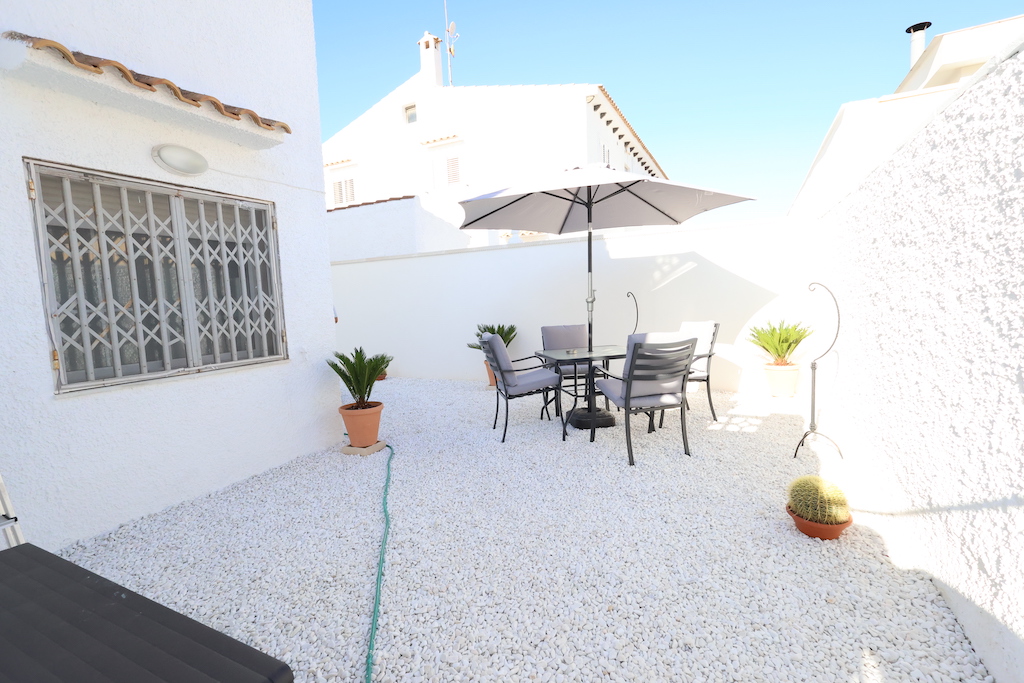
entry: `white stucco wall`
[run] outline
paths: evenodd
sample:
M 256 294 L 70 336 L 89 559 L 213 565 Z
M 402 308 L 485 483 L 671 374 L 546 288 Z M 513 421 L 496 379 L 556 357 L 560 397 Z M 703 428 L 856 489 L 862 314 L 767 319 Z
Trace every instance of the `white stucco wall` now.
M 147 96 L 169 100 L 179 111 L 174 116 L 144 115 L 115 105 L 102 96 L 79 98 L 21 78 L 16 71 L 0 70 L 0 124 L 4 132 L 0 152 L 0 230 L 5 245 L 0 264 L 0 345 L 6 358 L 0 376 L 0 467 L 29 541 L 51 549 L 214 489 L 342 440 L 336 412 L 338 385 L 324 362 L 332 345 L 331 299 L 324 212 L 311 6 L 308 1 L 224 0 L 214 3 L 191 0 L 170 4 L 137 3 L 115 0 L 86 4 L 41 0 L 29 3 L 3 2 L 0 28 L 56 40 L 75 50 L 118 60 L 142 73 L 165 77 L 184 87 L 289 123 L 294 132 L 267 150 L 218 137 L 209 127 L 181 125 L 182 113 L 194 111 L 159 88 Z M 31 207 L 26 191 L 23 156 L 275 202 L 277 211 L 284 313 L 290 358 L 286 361 L 54 396 Z M 149 150 L 160 143 L 177 143 L 203 153 L 211 170 L 195 179 L 172 175 L 154 164 Z M 108 79 L 112 88 L 133 89 L 113 73 L 96 77 L 41 53 L 75 78 Z
M 818 260 L 808 257 L 820 244 L 816 228 L 792 223 L 792 239 L 780 243 L 777 224 L 749 223 L 703 228 L 609 230 L 597 233 L 594 246 L 595 344 L 622 344 L 636 322 L 631 290 L 639 301 L 639 331 L 672 331 L 684 320 L 717 320 L 722 324 L 713 376 L 716 388 L 763 391 L 762 357 L 747 340 L 749 325 L 762 325 L 768 320 L 802 320 L 819 332 L 804 344 L 798 359 L 809 360 L 825 349 L 831 340 L 835 315 L 828 295 L 807 291 L 808 282 L 830 275 Z M 479 323 L 516 324 L 521 332 L 510 349 L 517 358 L 541 348 L 540 326 L 586 323 L 586 238 L 578 237 L 430 254 L 334 263 L 334 290 L 340 318 L 336 334 L 338 348 L 346 351 L 358 345 L 396 357 L 388 371 L 397 376 L 482 379 L 482 354 L 467 348 Z
M 431 202 L 429 196 L 403 199 L 327 211 L 327 221 L 331 261 L 349 261 L 361 259 L 442 251 L 499 243 L 499 233 L 490 231 L 459 230 L 457 226 L 462 220 L 462 210 L 453 202 Z
M 1024 165 L 1020 142 L 1024 129 L 1024 59 L 1018 52 L 968 89 L 822 221 L 822 229 L 834 237 L 837 292 L 844 303 L 843 368 L 844 425 L 838 435 L 850 464 L 862 475 L 849 482 L 858 521 L 881 530 L 895 562 L 924 569 L 935 578 L 982 658 L 999 683 L 1024 682 L 1024 351 Z

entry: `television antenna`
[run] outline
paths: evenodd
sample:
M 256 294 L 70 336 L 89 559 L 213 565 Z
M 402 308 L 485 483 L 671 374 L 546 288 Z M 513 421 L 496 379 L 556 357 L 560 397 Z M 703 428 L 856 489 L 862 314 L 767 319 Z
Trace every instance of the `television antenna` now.
M 454 44 L 460 36 L 456 31 L 456 25 L 454 21 L 449 22 L 447 6 L 447 0 L 444 0 L 445 23 L 447 27 L 445 34 L 445 41 L 447 57 L 449 86 L 453 85 L 452 76 L 452 60 L 455 54 Z

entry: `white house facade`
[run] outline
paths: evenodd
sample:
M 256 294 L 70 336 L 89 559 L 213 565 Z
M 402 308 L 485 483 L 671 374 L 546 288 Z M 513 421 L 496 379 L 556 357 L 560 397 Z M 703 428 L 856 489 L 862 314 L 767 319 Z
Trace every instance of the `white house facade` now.
M 427 33 L 417 43 L 419 71 L 323 144 L 324 178 L 332 263 L 548 239 L 550 235 L 530 233 L 529 226 L 511 233 L 457 230 L 462 218 L 456 202 L 543 173 L 597 164 L 664 179 L 666 174 L 603 86 L 586 84 L 493 86 L 443 86 L 439 39 Z
M 6 246 L 0 259 L 0 342 L 6 357 L 0 389 L 0 468 L 28 540 L 51 550 L 341 441 L 336 405 L 337 381 L 325 364 L 333 338 L 320 160 L 312 16 L 308 2 L 188 2 L 145 7 L 115 0 L 89 5 L 41 0 L 7 5 L 0 21 L 0 116 L 5 142 L 0 147 L 0 233 Z M 195 27 L 227 27 L 214 38 Z

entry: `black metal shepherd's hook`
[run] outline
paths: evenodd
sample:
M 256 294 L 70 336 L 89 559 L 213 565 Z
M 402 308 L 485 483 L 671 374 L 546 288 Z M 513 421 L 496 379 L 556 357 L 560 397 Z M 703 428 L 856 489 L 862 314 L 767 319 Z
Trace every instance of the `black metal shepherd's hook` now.
M 633 333 L 635 334 L 638 327 L 639 315 L 638 304 L 637 300 L 635 296 L 631 291 L 627 291 L 627 297 L 633 298 L 636 311 L 635 325 Z
M 834 445 L 842 458 L 841 450 L 834 440 L 823 434 L 817 432 L 816 417 L 816 376 L 817 362 L 831 351 L 835 344 L 838 337 L 841 321 L 840 309 L 836 298 L 829 288 L 820 283 L 811 282 L 808 289 L 813 292 L 816 286 L 820 286 L 832 297 L 837 313 L 837 324 L 834 338 L 827 350 L 811 362 L 811 410 L 809 430 L 804 433 L 794 452 L 794 458 L 796 458 L 799 450 L 804 444 L 808 437 L 813 434 L 826 439 Z

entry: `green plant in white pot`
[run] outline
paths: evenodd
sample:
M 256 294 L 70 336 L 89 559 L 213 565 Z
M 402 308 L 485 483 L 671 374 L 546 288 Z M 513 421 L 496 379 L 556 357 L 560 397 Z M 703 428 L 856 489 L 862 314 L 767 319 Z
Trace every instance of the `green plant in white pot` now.
M 769 322 L 766 327 L 752 327 L 749 340 L 766 352 L 771 361 L 765 365 L 766 374 L 771 395 L 778 397 L 791 397 L 795 395 L 799 381 L 799 366 L 789 360 L 799 344 L 811 334 L 810 330 L 799 323 L 791 324 L 781 321 L 777 326 Z

